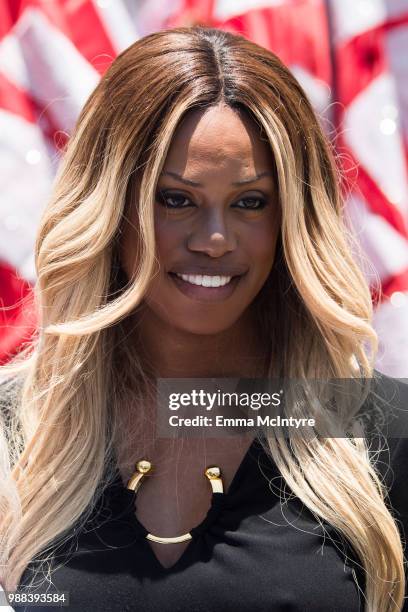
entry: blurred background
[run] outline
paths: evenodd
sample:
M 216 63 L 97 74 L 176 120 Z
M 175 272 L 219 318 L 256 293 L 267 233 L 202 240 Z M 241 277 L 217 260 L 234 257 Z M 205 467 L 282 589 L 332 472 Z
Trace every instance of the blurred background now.
M 239 33 L 278 54 L 299 80 L 314 105 L 325 131 L 335 146 L 346 184 L 346 207 L 348 222 L 358 238 L 366 259 L 362 265 L 372 290 L 376 329 L 381 340 L 376 369 L 395 377 L 408 377 L 408 0 L 23 0 L 0 0 L 0 362 L 6 362 L 30 337 L 36 325 L 36 317 L 31 299 L 31 288 L 35 280 L 33 249 L 38 221 L 48 198 L 61 153 L 83 104 L 112 60 L 135 40 L 153 31 L 180 25 L 203 24 Z M 379 295 L 374 286 L 375 276 L 380 277 L 382 290 Z

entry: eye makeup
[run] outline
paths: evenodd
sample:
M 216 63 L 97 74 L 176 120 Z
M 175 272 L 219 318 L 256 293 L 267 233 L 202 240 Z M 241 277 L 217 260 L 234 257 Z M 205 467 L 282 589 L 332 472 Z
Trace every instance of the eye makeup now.
M 169 209 L 183 209 L 189 207 L 196 206 L 187 195 L 181 192 L 171 190 L 166 190 L 162 189 L 157 191 L 156 196 L 156 201 L 161 205 Z M 267 204 L 267 200 L 264 196 L 256 195 L 249 195 L 236 200 L 232 207 L 244 210 L 251 210 L 251 211 L 264 209 Z M 238 205 L 242 202 L 252 203 L 248 205 Z

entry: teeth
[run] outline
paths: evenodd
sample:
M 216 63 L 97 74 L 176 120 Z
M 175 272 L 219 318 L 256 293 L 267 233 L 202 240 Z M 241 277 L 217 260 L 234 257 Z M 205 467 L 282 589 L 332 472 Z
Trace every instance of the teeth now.
M 190 283 L 196 285 L 207 287 L 220 287 L 225 285 L 229 283 L 232 277 L 230 276 L 220 276 L 198 275 L 175 274 L 176 275 L 181 278 L 185 281 Z

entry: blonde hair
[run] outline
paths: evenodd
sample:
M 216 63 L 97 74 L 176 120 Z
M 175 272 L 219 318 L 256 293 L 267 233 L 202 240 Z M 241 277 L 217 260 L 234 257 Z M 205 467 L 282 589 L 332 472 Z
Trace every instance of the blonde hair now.
M 157 179 L 176 128 L 188 110 L 222 102 L 248 113 L 267 136 L 274 156 L 282 216 L 275 264 L 262 294 L 261 322 L 271 354 L 267 375 L 311 379 L 372 377 L 378 338 L 371 325 L 372 305 L 368 286 L 350 251 L 352 242 L 343 223 L 337 173 L 332 154 L 310 104 L 297 81 L 274 54 L 243 38 L 217 30 L 195 27 L 156 32 L 134 43 L 113 62 L 85 105 L 62 162 L 51 199 L 42 218 L 36 244 L 36 302 L 40 318 L 37 335 L 16 360 L 1 370 L 19 384 L 11 422 L 4 427 L 2 464 L 1 515 L 1 581 L 7 589 L 15 589 L 28 563 L 41 551 L 50 552 L 52 542 L 64 540 L 73 524 L 86 518 L 111 477 L 120 420 L 119 406 L 132 394 L 139 402 L 150 389 L 151 375 L 130 343 L 126 342 L 130 317 L 142 300 L 156 267 L 153 209 Z M 320 521 L 326 521 L 341 532 L 356 551 L 364 571 L 366 611 L 400 611 L 404 594 L 403 550 L 397 526 L 385 503 L 385 492 L 363 439 L 294 437 L 290 440 L 269 434 L 268 448 L 287 485 Z M 138 268 L 129 283 L 122 275 L 119 257 L 119 238 L 132 190 L 134 172 L 142 175 L 138 208 Z

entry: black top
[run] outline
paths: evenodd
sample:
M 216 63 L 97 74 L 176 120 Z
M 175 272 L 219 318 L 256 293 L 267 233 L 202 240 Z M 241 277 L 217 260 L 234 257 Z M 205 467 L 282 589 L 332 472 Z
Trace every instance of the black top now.
M 137 612 L 289 612 L 359 612 L 364 609 L 364 578 L 352 550 L 345 540 L 327 523 L 319 524 L 306 507 L 295 497 L 281 505 L 279 495 L 284 483 L 275 465 L 264 450 L 260 441 L 255 438 L 239 467 L 226 493 L 213 493 L 211 505 L 205 520 L 190 531 L 193 538 L 176 564 L 166 569 L 159 562 L 145 537 L 147 532 L 135 516 L 134 502 L 135 494 L 123 485 L 119 472 L 114 483 L 106 489 L 98 509 L 92 516 L 85 531 L 80 532 L 72 553 L 63 552 L 54 557 L 57 564 L 65 563 L 51 574 L 52 583 L 43 582 L 38 575 L 30 593 L 68 591 L 70 596 L 69 611 L 76 612 Z M 390 453 L 382 450 L 378 464 L 389 490 L 388 504 L 393 510 L 404 538 L 408 530 L 408 489 L 405 470 L 408 463 L 408 439 L 388 438 Z M 408 385 L 386 377 L 395 404 L 401 405 L 408 397 Z M 14 606 L 15 611 L 45 612 L 49 607 Z M 29 565 L 22 577 L 19 589 L 28 584 L 33 575 Z M 393 435 L 399 435 L 402 430 L 400 423 Z

